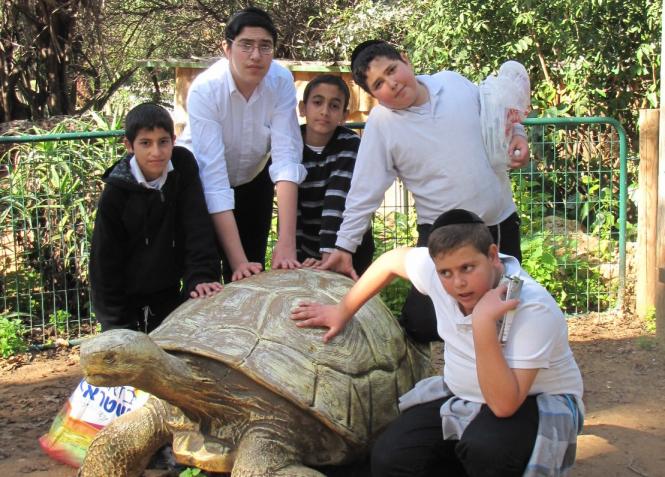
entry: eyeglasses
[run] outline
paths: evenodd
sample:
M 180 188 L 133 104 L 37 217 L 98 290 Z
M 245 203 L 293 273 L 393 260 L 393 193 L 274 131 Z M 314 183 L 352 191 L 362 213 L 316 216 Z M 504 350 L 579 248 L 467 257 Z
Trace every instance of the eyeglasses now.
M 257 44 L 253 41 L 243 40 L 238 41 L 231 41 L 231 43 L 235 44 L 239 47 L 240 51 L 244 53 L 249 54 L 253 52 L 256 47 L 261 55 L 269 55 L 273 54 L 274 50 L 274 45 L 270 43 L 261 43 Z

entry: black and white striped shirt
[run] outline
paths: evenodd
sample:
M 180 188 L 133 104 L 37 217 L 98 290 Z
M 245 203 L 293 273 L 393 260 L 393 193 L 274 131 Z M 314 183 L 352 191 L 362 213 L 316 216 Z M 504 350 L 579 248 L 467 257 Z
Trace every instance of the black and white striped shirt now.
M 319 154 L 305 145 L 303 153 L 303 165 L 307 171 L 306 179 L 299 185 L 298 200 L 297 233 L 296 237 L 298 260 L 309 258 L 320 259 L 323 252 L 330 252 L 334 250 L 338 230 L 341 224 L 347 194 L 350 186 L 357 153 L 361 138 L 350 129 L 338 126 L 329 142 Z M 305 125 L 300 128 L 304 134 Z

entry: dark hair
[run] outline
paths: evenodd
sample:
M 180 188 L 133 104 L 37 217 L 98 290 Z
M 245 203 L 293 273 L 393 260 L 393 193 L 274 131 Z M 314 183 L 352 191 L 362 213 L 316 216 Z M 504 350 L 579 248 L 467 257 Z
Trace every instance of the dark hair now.
M 154 103 L 147 102 L 138 105 L 131 109 L 126 116 L 125 121 L 125 136 L 130 143 L 133 143 L 141 129 L 153 130 L 157 128 L 164 129 L 170 136 L 174 136 L 174 123 L 168 111 L 164 108 Z
M 369 40 L 358 45 L 353 51 L 351 57 L 351 68 L 354 81 L 364 90 L 371 94 L 367 82 L 367 73 L 370 64 L 376 57 L 384 57 L 394 60 L 404 61 L 400 52 L 393 46 L 382 40 Z
M 229 19 L 225 29 L 224 36 L 226 41 L 231 42 L 240 34 L 245 27 L 259 27 L 264 29 L 271 34 L 274 44 L 277 44 L 277 31 L 272 19 L 268 13 L 261 9 L 256 7 L 247 7 L 233 14 Z
M 310 80 L 306 86 L 303 95 L 303 102 L 307 103 L 310 93 L 317 85 L 324 84 L 329 84 L 335 86 L 337 86 L 344 96 L 344 110 L 345 112 L 348 108 L 350 97 L 350 91 L 345 81 L 339 76 L 328 74 L 319 75 Z
M 488 227 L 475 213 L 460 209 L 453 209 L 442 214 L 433 224 L 428 241 L 428 248 L 430 256 L 433 258 L 441 254 L 447 254 L 464 246 L 470 245 L 480 252 L 486 255 L 489 253 L 489 249 L 493 242 L 493 238 Z

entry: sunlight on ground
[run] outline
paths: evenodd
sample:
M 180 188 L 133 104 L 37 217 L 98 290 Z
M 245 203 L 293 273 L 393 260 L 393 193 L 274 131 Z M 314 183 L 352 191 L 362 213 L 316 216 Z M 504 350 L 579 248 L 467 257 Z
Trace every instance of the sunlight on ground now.
M 606 455 L 612 453 L 617 452 L 617 448 L 602 437 L 591 435 L 582 435 L 578 437 L 577 460 L 578 463 L 591 458 L 601 455 Z

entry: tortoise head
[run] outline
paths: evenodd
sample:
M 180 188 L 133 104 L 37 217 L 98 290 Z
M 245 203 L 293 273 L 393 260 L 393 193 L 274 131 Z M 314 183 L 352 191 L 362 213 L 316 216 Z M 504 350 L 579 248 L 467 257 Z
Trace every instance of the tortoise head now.
M 81 345 L 80 356 L 80 363 L 85 376 L 89 383 L 100 386 L 136 385 L 145 379 L 147 373 L 154 369 L 159 369 L 160 363 L 164 358 L 165 353 L 144 333 L 128 330 L 118 329 L 107 331 L 96 337 L 85 340 Z

